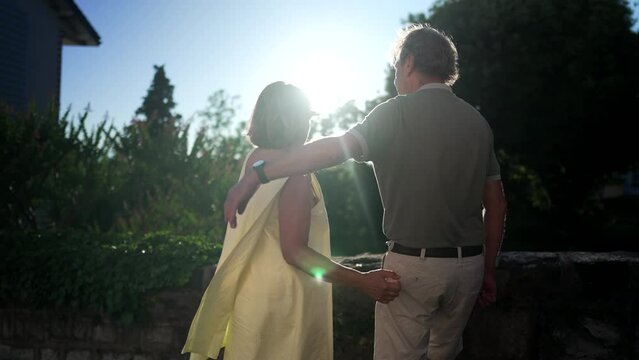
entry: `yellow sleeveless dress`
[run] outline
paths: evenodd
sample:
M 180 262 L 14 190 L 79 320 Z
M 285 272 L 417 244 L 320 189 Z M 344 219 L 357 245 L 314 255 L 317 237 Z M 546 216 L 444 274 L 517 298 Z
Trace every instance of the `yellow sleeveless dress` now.
M 227 228 L 222 252 L 215 274 L 203 296 L 197 312 L 192 322 L 182 353 L 191 352 L 191 360 L 216 359 L 221 348 L 225 347 L 224 360 L 279 359 L 311 359 L 316 360 L 333 359 L 332 302 L 332 289 L 330 284 L 316 279 L 286 263 L 282 255 L 279 238 L 279 195 L 287 179 L 279 179 L 260 186 L 242 215 L 238 216 L 236 229 Z M 315 175 L 310 175 L 314 194 L 320 200 L 311 211 L 311 223 L 309 235 L 309 247 L 330 258 L 329 226 L 321 189 Z

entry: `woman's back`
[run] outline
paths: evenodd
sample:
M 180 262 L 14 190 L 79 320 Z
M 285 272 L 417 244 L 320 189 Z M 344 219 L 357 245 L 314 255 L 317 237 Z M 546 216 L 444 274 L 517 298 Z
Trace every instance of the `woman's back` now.
M 192 352 L 192 358 L 199 359 L 205 356 L 214 358 L 221 347 L 225 347 L 224 360 L 241 359 L 284 358 L 291 359 L 332 359 L 332 313 L 331 284 L 317 280 L 287 263 L 283 256 L 280 241 L 280 194 L 287 180 L 283 179 L 261 187 L 247 206 L 238 227 L 227 231 L 222 256 L 215 275 L 203 298 L 193 323 L 183 352 Z M 311 175 L 311 187 L 318 201 L 312 208 L 308 243 L 310 248 L 325 256 L 330 256 L 330 247 L 328 222 L 320 187 L 315 177 Z M 269 151 L 257 149 L 246 160 L 249 165 L 253 156 L 268 157 Z M 218 345 L 212 345 L 207 339 L 218 339 Z
M 227 353 L 228 359 L 276 358 L 299 359 L 332 359 L 332 307 L 331 284 L 313 278 L 302 271 L 288 264 L 283 256 L 280 241 L 279 201 L 281 197 L 275 196 L 273 210 L 269 214 L 265 224 L 263 237 L 256 245 L 252 259 L 246 270 L 246 277 L 238 291 L 235 309 L 231 322 L 232 335 Z M 315 177 L 311 175 L 314 191 L 318 194 L 320 201 L 311 209 L 311 224 L 308 241 L 309 247 L 325 256 L 330 257 L 330 249 L 328 221 L 319 185 Z M 251 211 L 249 202 L 246 211 Z

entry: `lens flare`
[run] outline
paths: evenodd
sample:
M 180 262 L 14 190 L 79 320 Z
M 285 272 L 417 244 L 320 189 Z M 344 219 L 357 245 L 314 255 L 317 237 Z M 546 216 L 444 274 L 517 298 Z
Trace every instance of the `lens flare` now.
M 322 281 L 325 273 L 326 272 L 325 269 L 317 267 L 316 268 L 312 268 L 310 271 L 314 278 L 319 281 Z

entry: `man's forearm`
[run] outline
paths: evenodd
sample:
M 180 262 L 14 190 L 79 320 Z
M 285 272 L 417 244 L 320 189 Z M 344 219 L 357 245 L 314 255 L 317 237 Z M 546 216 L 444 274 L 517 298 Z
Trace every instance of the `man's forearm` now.
M 318 140 L 291 151 L 276 160 L 266 164 L 264 170 L 266 175 L 269 180 L 273 180 L 289 176 L 306 174 L 321 169 L 337 165 L 352 157 L 351 144 L 344 140 L 345 136 L 339 137 L 331 137 Z
M 506 210 L 505 207 L 498 209 L 487 209 L 484 216 L 484 223 L 486 236 L 485 249 L 485 270 L 495 272 L 496 260 L 500 250 L 503 238 L 504 228 Z
M 348 133 L 340 137 L 325 138 L 292 150 L 282 155 L 278 158 L 272 158 L 265 163 L 261 169 L 265 173 L 259 175 L 269 180 L 273 180 L 294 175 L 300 175 L 339 164 L 347 159 L 361 154 L 361 148 L 356 138 Z M 261 180 L 257 171 L 248 171 L 237 184 L 229 190 L 224 206 L 225 219 L 233 229 L 237 226 L 237 213 L 241 214 L 248 202 L 260 185 Z

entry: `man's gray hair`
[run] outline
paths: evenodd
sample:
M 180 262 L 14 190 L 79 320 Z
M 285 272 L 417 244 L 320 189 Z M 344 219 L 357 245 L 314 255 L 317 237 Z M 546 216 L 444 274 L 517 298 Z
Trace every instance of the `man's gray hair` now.
M 449 36 L 427 24 L 412 24 L 402 30 L 396 42 L 393 54 L 393 65 L 404 62 L 409 55 L 413 55 L 415 68 L 425 75 L 435 76 L 441 78 L 446 84 L 451 85 L 455 83 L 459 76 L 458 63 L 458 54 L 455 46 Z

